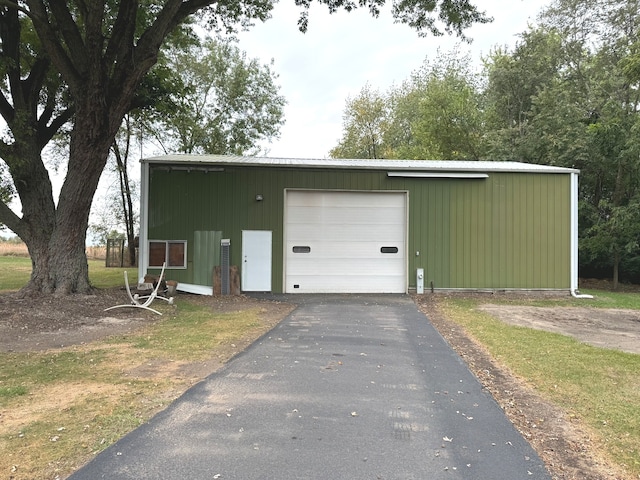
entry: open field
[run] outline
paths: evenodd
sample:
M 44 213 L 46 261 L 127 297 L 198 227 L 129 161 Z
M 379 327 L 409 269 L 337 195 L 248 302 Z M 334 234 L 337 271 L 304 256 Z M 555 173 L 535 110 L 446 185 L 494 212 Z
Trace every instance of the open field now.
M 23 243 L 7 242 L 0 242 L 0 256 L 29 257 L 27 246 Z M 106 257 L 106 247 L 94 246 L 87 246 L 86 248 L 87 258 L 95 260 L 104 260 Z

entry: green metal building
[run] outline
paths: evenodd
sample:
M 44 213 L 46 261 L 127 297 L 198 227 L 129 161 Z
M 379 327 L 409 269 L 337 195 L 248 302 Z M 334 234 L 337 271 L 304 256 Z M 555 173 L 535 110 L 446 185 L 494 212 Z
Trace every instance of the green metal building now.
M 415 290 L 565 290 L 574 294 L 577 288 L 577 170 L 512 162 L 481 162 L 317 159 L 311 160 L 203 155 L 169 155 L 142 160 L 140 256 L 139 277 L 156 272 L 166 262 L 168 278 L 178 281 L 180 290 L 211 295 L 215 266 L 237 266 L 243 291 L 270 291 L 278 293 L 404 293 Z

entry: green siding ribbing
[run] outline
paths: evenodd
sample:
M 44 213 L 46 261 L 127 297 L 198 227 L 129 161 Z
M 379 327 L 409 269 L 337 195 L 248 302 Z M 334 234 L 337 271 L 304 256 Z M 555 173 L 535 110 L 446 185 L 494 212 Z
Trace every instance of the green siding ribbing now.
M 317 189 L 408 191 L 408 273 L 410 286 L 415 286 L 415 268 L 424 268 L 426 289 L 432 281 L 436 288 L 460 288 L 483 289 L 516 288 L 530 289 L 541 288 L 566 289 L 570 288 L 570 174 L 491 173 L 487 179 L 441 179 L 388 177 L 384 171 L 363 171 L 266 167 L 262 168 L 226 167 L 224 172 L 176 171 L 151 167 L 149 193 L 149 239 L 187 240 L 189 269 L 171 271 L 171 278 L 186 283 L 198 283 L 203 274 L 194 264 L 195 231 L 220 231 L 223 238 L 231 238 L 231 264 L 241 265 L 241 230 L 273 230 L 273 265 L 272 284 L 275 292 L 282 292 L 284 190 L 288 188 Z M 265 198 L 261 203 L 254 199 L 259 192 Z

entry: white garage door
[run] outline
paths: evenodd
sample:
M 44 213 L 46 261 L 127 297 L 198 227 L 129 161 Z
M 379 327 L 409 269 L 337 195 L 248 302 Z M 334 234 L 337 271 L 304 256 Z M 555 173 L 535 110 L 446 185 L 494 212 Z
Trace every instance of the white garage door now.
M 286 195 L 285 256 L 285 292 L 290 293 L 406 293 L 406 218 L 407 198 L 405 193 L 390 192 L 288 191 Z

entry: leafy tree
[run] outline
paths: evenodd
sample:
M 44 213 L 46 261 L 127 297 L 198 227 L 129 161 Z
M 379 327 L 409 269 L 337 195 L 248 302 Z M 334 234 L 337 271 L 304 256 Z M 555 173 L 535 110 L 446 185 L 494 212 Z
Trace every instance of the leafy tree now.
M 277 137 L 283 121 L 284 97 L 278 95 L 277 77 L 268 65 L 262 65 L 255 59 L 250 59 L 230 40 L 208 39 L 202 44 L 194 45 L 187 49 L 172 49 L 166 53 L 165 67 L 176 73 L 182 87 L 170 94 L 168 100 L 173 111 L 170 115 L 158 115 L 155 124 L 148 127 L 166 150 L 177 150 L 186 153 L 242 154 L 258 153 L 260 141 Z
M 461 56 L 455 51 L 447 55 L 440 55 L 431 66 L 426 62 L 420 75 L 422 88 L 418 108 L 418 117 L 413 126 L 415 143 L 426 147 L 426 151 L 430 153 L 429 158 L 447 160 L 463 159 L 476 160 L 482 158 L 482 141 L 484 125 L 484 116 L 478 78 L 470 68 L 471 61 L 469 55 Z M 415 154 L 408 153 L 411 158 L 416 158 Z
M 5 202 L 0 203 L 0 220 L 24 240 L 29 249 L 33 266 L 31 279 L 24 291 L 60 293 L 88 292 L 91 288 L 84 245 L 92 200 L 115 137 L 125 115 L 133 108 L 136 92 L 143 79 L 157 62 L 160 48 L 172 31 L 196 12 L 213 29 L 231 31 L 237 26 L 248 26 L 253 20 L 266 20 L 273 5 L 271 0 L 231 0 L 220 3 L 204 0 L 127 1 L 123 0 L 62 1 L 22 0 L 5 0 L 0 6 L 0 71 L 4 77 L 0 99 L 0 112 L 11 133 L 10 138 L 0 144 L 0 157 L 6 163 L 22 207 L 22 216 L 12 211 Z M 460 33 L 474 22 L 485 22 L 489 19 L 466 0 L 444 0 L 429 2 L 407 0 L 394 4 L 394 17 L 422 33 L 439 32 L 437 18 L 444 23 L 444 30 Z M 67 173 L 56 205 L 53 199 L 51 182 L 42 157 L 43 148 L 63 126 L 71 120 Z M 318 0 L 332 11 L 366 6 L 376 16 L 383 1 L 355 2 L 339 0 Z M 307 29 L 310 0 L 298 2 L 303 8 L 299 23 L 302 30 Z
M 591 220 L 591 224 L 584 234 L 581 243 L 582 251 L 591 262 L 596 262 L 601 258 L 609 259 L 613 267 L 612 286 L 615 291 L 618 287 L 619 281 L 619 267 L 624 257 L 638 253 L 640 246 L 640 217 L 638 213 L 640 209 L 640 199 L 636 198 L 626 205 L 616 206 L 604 198 L 595 209 L 590 203 L 583 206 Z
M 389 125 L 385 135 L 385 139 L 389 158 L 404 159 L 422 159 L 433 158 L 431 145 L 422 145 L 415 137 L 415 125 L 420 121 L 420 105 L 423 89 L 423 81 L 418 72 L 412 72 L 409 79 L 405 80 L 400 86 L 392 88 L 388 96 L 391 111 Z
M 10 178 L 7 167 L 6 165 L 0 163 L 0 202 L 4 203 L 8 203 L 14 195 L 13 186 L 9 179 Z M 2 225 L 0 222 L 0 229 Z
M 581 247 L 587 258 L 603 258 L 613 268 L 613 282 L 617 287 L 620 263 L 627 257 L 639 255 L 640 223 L 637 212 L 640 178 L 640 138 L 635 133 L 639 121 L 640 94 L 638 81 L 630 81 L 625 66 L 631 64 L 634 55 L 633 46 L 639 41 L 640 29 L 639 1 L 612 2 L 604 0 L 561 0 L 546 14 L 547 21 L 561 32 L 564 38 L 565 64 L 564 80 L 571 88 L 563 87 L 570 94 L 565 96 L 565 105 L 574 105 L 577 121 L 567 122 L 574 125 L 573 144 L 581 150 L 571 163 L 582 170 L 581 197 L 586 202 L 581 231 Z M 570 6 L 580 15 L 561 11 Z M 579 13 L 588 11 L 592 14 L 585 17 Z M 570 155 L 565 155 L 564 162 L 568 163 Z M 558 113 L 558 101 L 553 108 Z M 568 131 L 559 126 L 558 132 Z
M 388 126 L 390 112 L 388 106 L 387 99 L 379 91 L 372 89 L 367 83 L 355 98 L 348 98 L 343 116 L 343 135 L 337 146 L 328 153 L 332 158 L 370 159 L 385 158 L 384 136 Z
M 488 159 L 499 160 L 529 159 L 527 136 L 534 100 L 539 93 L 555 81 L 562 66 L 562 39 L 555 31 L 537 27 L 523 33 L 511 52 L 504 48 L 495 48 L 484 61 L 484 74 L 486 81 L 484 92 L 486 131 L 485 144 Z
M 344 132 L 338 146 L 331 151 L 331 156 L 349 158 L 454 159 L 478 159 L 482 155 L 483 117 L 482 102 L 477 77 L 470 69 L 469 55 L 461 57 L 457 51 L 447 55 L 440 55 L 432 64 L 427 62 L 398 88 L 394 88 L 385 96 L 366 85 L 355 99 L 348 99 L 344 117 Z

